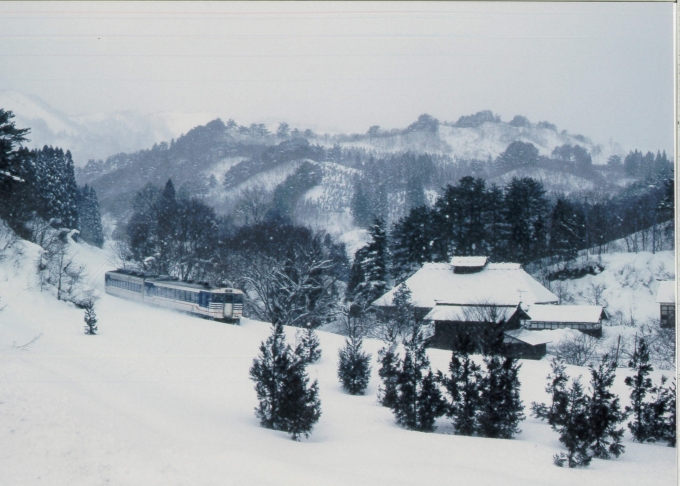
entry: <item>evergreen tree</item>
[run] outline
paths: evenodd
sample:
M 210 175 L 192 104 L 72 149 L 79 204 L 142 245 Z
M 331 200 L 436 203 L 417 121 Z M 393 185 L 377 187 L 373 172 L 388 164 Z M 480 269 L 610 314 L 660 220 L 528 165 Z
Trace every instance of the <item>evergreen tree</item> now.
M 616 427 L 624 420 L 625 416 L 620 407 L 619 398 L 610 391 L 615 378 L 616 363 L 610 360 L 608 355 L 604 355 L 597 368 L 590 364 L 589 369 L 591 376 L 591 387 L 592 393 L 588 403 L 589 411 L 589 419 L 593 442 L 591 448 L 593 456 L 600 459 L 609 459 L 612 455 L 617 457 L 625 451 L 625 447 L 621 443 L 624 431 Z
M 442 376 L 441 380 L 451 400 L 447 408 L 446 415 L 453 419 L 453 425 L 456 434 L 470 436 L 474 434 L 477 429 L 477 416 L 480 405 L 480 388 L 482 380 L 481 369 L 470 357 L 466 352 L 460 353 L 453 352 L 449 366 L 450 376 Z
M 94 335 L 98 332 L 97 322 L 97 318 L 94 309 L 94 302 L 88 302 L 85 306 L 85 311 L 84 320 L 86 325 L 85 328 L 85 334 L 90 335 Z
M 77 193 L 77 209 L 80 228 L 80 236 L 84 241 L 100 248 L 104 245 L 101 219 L 97 197 L 94 188 L 86 185 L 82 188 L 78 188 Z
M 312 364 L 319 360 L 321 356 L 321 350 L 319 346 L 320 345 L 317 334 L 311 326 L 307 326 L 302 333 L 300 341 L 296 347 L 296 353 L 305 364 Z
M 77 186 L 75 179 L 74 167 L 70 151 L 65 152 L 61 149 L 46 146 L 41 150 L 33 152 L 35 163 L 35 188 L 38 198 L 38 215 L 48 221 L 52 221 L 64 228 L 78 229 Z
M 514 261 L 526 263 L 541 257 L 545 254 L 547 242 L 547 222 L 548 201 L 545 196 L 545 191 L 540 183 L 531 178 L 513 178 L 505 189 L 505 209 L 504 218 L 508 227 L 507 253 L 506 257 Z
M 556 430 L 556 427 L 564 425 L 566 419 L 567 407 L 569 398 L 567 388 L 568 378 L 565 372 L 564 362 L 560 359 L 556 357 L 551 361 L 551 372 L 547 378 L 549 382 L 545 390 L 551 397 L 551 404 L 549 408 L 545 404 L 534 402 L 532 404 L 532 414 L 536 417 L 546 421 Z
M 468 176 L 461 179 L 456 186 L 447 185 L 443 196 L 437 201 L 436 206 L 444 226 L 440 229 L 448 240 L 453 254 L 466 256 L 471 255 L 479 255 L 485 253 L 486 234 L 485 229 L 486 189 L 484 180 Z
M 484 218 L 486 241 L 486 250 L 490 258 L 494 261 L 504 261 L 507 250 L 508 227 L 504 220 L 503 213 L 505 204 L 503 191 L 495 184 L 491 184 L 486 194 Z
M 421 206 L 413 209 L 393 226 L 390 239 L 392 260 L 391 273 L 395 281 L 402 282 L 416 272 L 425 263 L 437 260 L 434 243 L 439 237 L 436 228 L 434 211 L 425 206 Z
M 566 261 L 573 260 L 578 255 L 578 250 L 584 247 L 585 239 L 585 218 L 582 212 L 576 208 L 576 206 L 564 199 L 560 198 L 553 209 L 551 217 L 551 223 L 549 235 L 549 248 L 552 255 L 557 256 Z
M 667 441 L 669 447 L 676 447 L 676 382 L 675 378 L 667 390 L 667 413 L 664 425 L 663 439 Z
M 33 157 L 29 151 L 20 145 L 27 140 L 26 136 L 30 129 L 20 129 L 15 126 L 13 112 L 0 108 L 0 218 L 4 219 L 14 230 L 25 236 L 29 236 L 23 225 L 29 218 L 35 206 L 35 195 L 32 190 L 35 173 Z
M 318 385 L 315 380 L 310 386 L 306 372 L 304 361 L 297 356 L 285 341 L 283 326 L 274 324 L 270 337 L 260 345 L 260 353 L 250 370 L 250 377 L 255 382 L 259 405 L 255 410 L 262 427 L 285 431 L 291 434 L 294 440 L 298 440 L 301 435 L 308 436 L 321 414 L 320 403 L 318 396 Z
M 388 275 L 389 253 L 384 221 L 376 218 L 368 230 L 372 240 L 368 245 L 356 251 L 354 262 L 350 271 L 350 277 L 346 292 L 347 300 L 359 303 L 363 307 L 369 305 L 388 290 Z
M 171 274 L 171 263 L 177 230 L 178 214 L 178 205 L 176 199 L 176 194 L 173 182 L 169 179 L 156 203 L 156 212 L 157 218 L 156 231 L 158 244 L 156 258 L 157 271 L 162 274 Z
M 381 366 L 378 372 L 383 385 L 379 388 L 379 400 L 382 406 L 389 408 L 393 407 L 397 400 L 397 381 L 399 374 L 399 370 L 401 366 L 401 361 L 399 357 L 395 352 L 392 346 L 382 348 L 378 352 L 378 361 Z
M 353 395 L 363 395 L 370 381 L 370 373 L 371 369 L 370 362 L 371 355 L 362 351 L 362 339 L 351 336 L 345 341 L 345 346 L 339 352 L 338 376 L 344 390 Z
M 391 408 L 399 424 L 409 429 L 427 432 L 434 431 L 436 418 L 444 414 L 445 406 L 439 390 L 435 382 L 434 376 L 429 368 L 429 361 L 427 357 L 423 340 L 419 331 L 415 330 L 411 338 L 405 341 L 406 355 L 399 370 L 396 382 L 397 397 L 395 402 Z
M 652 379 L 647 376 L 653 371 L 653 367 L 649 362 L 649 351 L 646 343 L 644 339 L 640 339 L 628 366 L 634 370 L 634 375 L 625 378 L 625 384 L 631 388 L 631 406 L 627 406 L 625 409 L 626 414 L 632 414 L 633 420 L 627 424 L 634 438 L 637 442 L 644 442 L 649 440 L 652 436 L 652 431 L 650 430 L 649 417 L 645 403 L 645 398 L 653 389 Z
M 567 450 L 566 454 L 562 453 L 554 456 L 554 463 L 558 466 L 563 467 L 565 463 L 571 468 L 576 467 L 584 467 L 589 465 L 592 458 L 589 454 L 589 450 L 592 444 L 592 435 L 590 429 L 590 423 L 588 415 L 588 398 L 583 394 L 583 390 L 579 380 L 575 380 L 572 384 L 571 388 L 567 391 L 568 399 L 564 421 L 555 428 L 560 434 L 559 441 L 564 445 Z
M 505 358 L 502 362 L 498 356 L 485 357 L 486 372 L 481 382 L 480 391 L 480 409 L 478 417 L 478 428 L 479 434 L 485 437 L 510 439 L 519 432 L 518 423 L 524 419 L 522 403 L 519 397 L 518 366 L 513 358 Z

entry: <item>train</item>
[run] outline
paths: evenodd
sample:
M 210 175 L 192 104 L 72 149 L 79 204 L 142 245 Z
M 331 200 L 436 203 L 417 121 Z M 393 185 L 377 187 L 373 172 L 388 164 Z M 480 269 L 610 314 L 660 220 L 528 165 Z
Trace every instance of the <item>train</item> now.
M 123 269 L 105 272 L 105 290 L 107 294 L 148 304 L 177 310 L 205 318 L 238 324 L 242 316 L 244 295 L 242 291 L 237 289 L 224 287 L 212 287 L 207 284 L 182 282 L 173 277 L 154 275 Z

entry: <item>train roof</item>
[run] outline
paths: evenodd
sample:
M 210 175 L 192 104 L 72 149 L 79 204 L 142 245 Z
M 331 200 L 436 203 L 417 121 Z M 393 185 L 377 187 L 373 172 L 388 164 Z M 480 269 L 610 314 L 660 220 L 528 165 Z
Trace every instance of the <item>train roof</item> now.
M 238 293 L 243 293 L 239 289 L 235 289 L 224 287 L 214 287 L 204 282 L 184 282 L 175 277 L 164 275 L 153 274 L 139 271 L 124 269 L 117 269 L 117 270 L 106 272 L 110 274 L 112 273 L 117 274 L 145 279 L 145 281 L 152 282 L 155 284 L 162 284 L 180 288 L 188 288 L 197 290 Z

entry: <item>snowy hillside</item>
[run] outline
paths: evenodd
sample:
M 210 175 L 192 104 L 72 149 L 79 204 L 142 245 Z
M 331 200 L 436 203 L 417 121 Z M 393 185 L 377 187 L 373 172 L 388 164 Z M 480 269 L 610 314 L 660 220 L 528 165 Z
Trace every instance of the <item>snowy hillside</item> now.
M 83 245 L 71 245 L 81 261 L 87 264 L 90 283 L 102 294 L 96 306 L 100 332 L 96 337 L 83 335 L 83 311 L 40 291 L 33 276 L 38 247 L 22 243 L 22 254 L 0 261 L 0 359 L 0 484 L 28 486 L 38 484 L 63 485 L 122 484 L 128 485 L 213 484 L 255 485 L 294 484 L 327 485 L 365 484 L 375 485 L 452 484 L 451 480 L 471 485 L 574 485 L 610 483 L 621 485 L 676 484 L 676 450 L 662 445 L 631 443 L 628 431 L 624 439 L 626 453 L 617 460 L 594 460 L 588 469 L 561 469 L 552 465 L 552 456 L 561 450 L 556 435 L 546 424 L 529 417 L 519 425 L 523 431 L 514 441 L 455 436 L 446 418 L 439 420 L 437 433 L 425 434 L 398 428 L 390 411 L 376 403 L 378 380 L 375 356 L 382 343 L 370 339 L 365 346 L 373 355 L 373 376 L 366 396 L 349 396 L 342 391 L 336 377 L 337 349 L 344 343 L 341 336 L 319 331 L 323 356 L 308 372 L 319 381 L 322 416 L 309 439 L 294 443 L 286 434 L 260 428 L 253 412 L 257 399 L 247 372 L 262 340 L 270 334 L 269 324 L 247 320 L 236 326 L 208 321 L 115 298 L 102 293 L 104 271 L 108 268 L 106 252 Z M 544 389 L 550 363 L 525 361 L 520 372 L 522 398 L 526 407 L 534 400 L 547 401 Z M 433 367 L 446 371 L 450 355 L 448 351 L 430 350 Z M 620 369 L 614 386 L 625 405 L 628 401 L 623 379 L 628 371 Z M 567 367 L 572 376 L 583 374 L 584 368 Z M 621 274 L 627 287 L 638 288 Z M 613 274 L 620 268 L 610 261 Z M 292 341 L 295 330 L 288 329 Z

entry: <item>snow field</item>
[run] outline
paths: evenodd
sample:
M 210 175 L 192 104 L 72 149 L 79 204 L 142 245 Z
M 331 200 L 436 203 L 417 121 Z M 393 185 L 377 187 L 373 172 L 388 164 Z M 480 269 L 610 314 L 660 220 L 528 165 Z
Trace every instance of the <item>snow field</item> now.
M 378 375 L 375 359 L 382 342 L 367 339 L 365 349 L 373 355 L 373 376 L 365 397 L 344 394 L 336 377 L 337 353 L 345 338 L 326 332 L 318 332 L 323 354 L 319 362 L 307 368 L 311 378 L 319 380 L 322 415 L 310 438 L 294 443 L 286 433 L 260 428 L 253 411 L 258 402 L 248 372 L 261 342 L 271 333 L 269 324 L 244 319 L 241 327 L 213 322 L 112 297 L 102 292 L 107 253 L 84 245 L 73 245 L 102 295 L 96 306 L 100 332 L 96 337 L 83 335 L 83 311 L 39 291 L 31 277 L 34 247 L 26 243 L 23 257 L 14 263 L 10 258 L 0 263 L 0 305 L 6 305 L 0 318 L 0 485 L 85 485 L 100 484 L 123 485 L 282 485 L 401 485 L 424 484 L 522 485 L 615 484 L 675 484 L 676 450 L 662 444 L 642 445 L 630 442 L 629 433 L 625 436 L 626 453 L 615 461 L 594 460 L 588 469 L 572 470 L 553 467 L 552 456 L 559 451 L 558 436 L 547 425 L 530 417 L 519 425 L 523 431 L 515 440 L 496 440 L 452 435 L 448 419 L 442 418 L 435 434 L 413 432 L 397 427 L 390 411 L 377 404 Z M 523 361 L 520 376 L 527 417 L 531 400 L 548 400 L 544 390 L 549 361 Z M 447 372 L 450 352 L 429 349 L 432 367 Z M 619 370 L 615 390 L 626 404 L 625 370 Z M 571 376 L 588 372 L 584 368 L 568 367 Z M 288 341 L 292 344 L 296 329 L 287 329 Z M 31 345 L 20 347 L 40 335 Z M 656 382 L 662 373 L 654 372 Z

